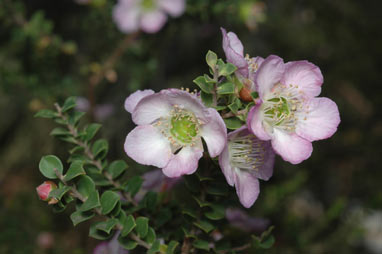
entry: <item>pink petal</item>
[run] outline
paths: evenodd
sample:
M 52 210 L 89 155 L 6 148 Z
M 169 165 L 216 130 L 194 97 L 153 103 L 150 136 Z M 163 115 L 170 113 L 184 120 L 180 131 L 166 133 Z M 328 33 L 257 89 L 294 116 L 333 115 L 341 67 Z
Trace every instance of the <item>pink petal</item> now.
M 224 122 L 219 113 L 215 109 L 209 108 L 208 110 L 210 118 L 209 122 L 201 127 L 201 135 L 205 141 L 207 145 L 208 150 L 211 157 L 215 157 L 219 155 L 223 150 L 226 144 L 227 140 L 227 130 Z
M 237 170 L 236 172 L 235 183 L 236 191 L 240 201 L 243 206 L 247 208 L 251 207 L 257 199 L 260 192 L 259 180 L 255 177 L 244 171 Z
M 255 170 L 251 171 L 250 173 L 257 178 L 265 181 L 269 180 L 272 175 L 273 175 L 273 171 L 275 158 L 275 153 L 272 147 L 272 145 L 270 141 L 263 141 L 262 146 L 264 150 L 263 157 L 264 155 L 264 161 L 262 165 L 257 171 Z
M 48 198 L 49 194 L 52 189 L 51 185 L 49 184 L 44 183 L 40 185 L 36 188 L 36 190 L 40 199 L 42 200 L 46 200 Z
M 177 17 L 184 13 L 185 7 L 185 0 L 159 0 L 158 2 L 159 6 L 163 9 L 169 14 L 174 17 Z
M 126 138 L 124 146 L 125 151 L 127 155 L 137 162 L 144 165 L 152 165 L 161 168 L 165 167 L 173 155 L 171 151 L 170 143 L 166 137 L 162 135 L 160 131 L 156 128 L 150 125 L 145 125 L 141 126 L 138 126 L 130 132 Z
M 219 157 L 219 165 L 229 185 L 232 186 L 234 185 L 234 180 L 235 176 L 232 168 L 230 162 L 230 158 L 229 151 L 227 143 L 226 145 Z
M 321 91 L 321 86 L 323 82 L 323 77 L 321 72 L 319 68 L 315 65 L 307 61 L 295 61 L 286 63 L 286 67 L 285 72 L 281 81 L 282 84 L 289 85 L 298 85 L 298 89 L 306 95 L 311 98 L 319 95 Z
M 168 100 L 165 95 L 160 93 L 149 95 L 141 99 L 136 106 L 132 114 L 132 118 L 134 122 L 138 125 L 145 125 L 153 123 L 156 120 L 162 117 L 166 117 L 170 115 L 170 112 L 173 108 L 171 104 Z
M 280 81 L 285 70 L 285 65 L 283 61 L 279 56 L 271 55 L 266 58 L 257 71 L 255 75 L 255 83 L 257 87 L 257 90 L 261 99 L 263 99 L 270 91 L 274 86 L 276 84 Z
M 163 27 L 167 20 L 167 16 L 161 11 L 157 10 L 152 11 L 146 12 L 141 15 L 141 20 L 140 25 L 142 30 L 147 33 L 155 33 L 157 32 Z
M 146 89 L 148 90 L 142 90 L 144 91 L 139 90 L 135 92 L 129 96 L 127 98 L 125 101 L 124 106 L 127 112 L 132 113 L 138 103 L 146 96 L 154 94 L 154 91 L 150 89 Z
M 327 98 L 324 97 L 320 98 L 314 98 L 309 101 L 309 112 L 305 120 L 300 118 L 296 127 L 296 133 L 300 136 L 307 140 L 312 141 L 324 139 L 331 137 L 335 133 L 340 122 L 340 118 L 338 108 L 335 102 Z
M 258 105 L 253 106 L 248 114 L 247 121 L 247 125 L 249 130 L 257 137 L 262 140 L 270 140 L 271 138 L 269 134 L 266 131 L 263 126 L 263 120 L 261 108 L 261 104 L 256 104 Z
M 165 175 L 172 178 L 181 176 L 187 174 L 193 174 L 197 170 L 198 164 L 199 159 L 203 156 L 203 148 L 200 142 L 200 145 L 195 147 L 183 147 L 180 152 L 173 156 L 173 157 L 166 166 L 162 170 Z
M 293 133 L 289 134 L 275 128 L 274 131 L 274 136 L 272 139 L 272 147 L 284 160 L 289 162 L 293 164 L 297 164 L 310 157 L 313 149 L 311 144 L 308 140 L 304 139 Z
M 125 33 L 130 33 L 138 30 L 139 28 L 139 21 L 140 9 L 132 3 L 129 1 L 119 1 L 117 5 L 114 6 L 113 11 L 113 19 L 116 24 L 121 31 Z
M 244 57 L 243 48 L 243 46 L 241 42 L 238 38 L 236 34 L 230 31 L 227 35 L 225 28 L 221 28 L 223 35 L 223 49 L 225 53 L 228 62 L 229 62 L 235 65 L 238 69 L 237 71 L 244 77 L 248 77 L 248 64 Z
M 201 120 L 206 121 L 208 120 L 207 115 L 209 114 L 206 108 L 199 98 L 195 95 L 191 94 L 188 92 L 178 89 L 165 89 L 167 90 L 162 90 L 160 93 L 165 96 L 165 99 L 172 105 L 176 105 L 180 108 L 190 111 L 195 114 L 196 117 Z
M 250 70 L 249 73 L 248 78 L 252 81 L 256 80 L 255 79 L 255 73 L 256 73 L 258 69 L 264 61 L 264 58 L 263 58 L 259 56 L 255 57 L 254 56 L 251 60 L 251 63 L 257 65 L 257 69 L 254 71 Z M 256 90 L 255 86 L 252 90 Z

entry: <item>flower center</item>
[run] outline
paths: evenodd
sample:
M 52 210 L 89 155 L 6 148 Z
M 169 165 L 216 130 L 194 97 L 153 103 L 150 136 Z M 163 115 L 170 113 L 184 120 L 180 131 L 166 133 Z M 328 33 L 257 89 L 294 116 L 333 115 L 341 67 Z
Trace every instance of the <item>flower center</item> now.
M 230 161 L 233 166 L 242 169 L 259 171 L 260 167 L 264 164 L 265 149 L 263 146 L 264 142 L 258 139 L 252 134 L 246 134 L 248 135 L 239 136 L 230 141 L 229 144 Z
M 182 111 L 175 113 L 175 114 L 171 119 L 171 123 L 170 132 L 175 138 L 183 143 L 188 143 L 192 142 L 194 137 L 196 137 L 198 133 L 198 129 L 197 122 L 193 114 L 186 113 L 183 111 Z
M 169 140 L 171 144 L 172 150 L 174 152 L 185 146 L 193 146 L 197 144 L 198 139 L 200 139 L 199 132 L 200 127 L 201 123 L 192 112 L 186 110 L 181 108 L 177 105 L 174 105 L 174 107 L 171 111 L 169 117 L 163 117 L 154 123 L 154 127 L 155 126 L 160 129 L 161 133 Z
M 289 86 L 279 83 L 272 89 L 270 99 L 265 99 L 263 105 L 264 119 L 269 125 L 273 127 L 277 127 L 289 132 L 295 131 L 296 124 L 298 119 L 305 115 L 304 108 L 304 100 L 297 88 L 297 85 L 289 85 Z
M 142 0 L 141 3 L 141 7 L 146 10 L 149 10 L 154 8 L 155 7 L 155 3 L 154 0 Z

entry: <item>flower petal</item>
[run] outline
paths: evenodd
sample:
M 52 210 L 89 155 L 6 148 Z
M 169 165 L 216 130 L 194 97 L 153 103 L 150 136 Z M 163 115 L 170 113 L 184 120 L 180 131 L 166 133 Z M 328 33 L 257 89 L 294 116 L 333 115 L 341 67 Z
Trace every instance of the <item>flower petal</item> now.
M 238 170 L 236 170 L 235 185 L 237 194 L 242 205 L 247 208 L 251 207 L 257 199 L 260 192 L 259 180 L 255 177 L 244 171 Z
M 219 113 L 215 109 L 209 108 L 208 110 L 210 118 L 209 122 L 201 127 L 201 135 L 205 141 L 207 145 L 208 150 L 211 157 L 215 157 L 219 155 L 223 150 L 226 144 L 227 140 L 227 130 L 224 122 Z
M 300 136 L 307 140 L 312 141 L 324 139 L 328 138 L 335 133 L 340 122 L 340 118 L 338 108 L 335 102 L 327 98 L 324 97 L 320 98 L 314 98 L 309 101 L 309 112 L 305 120 L 300 118 L 296 127 L 296 133 Z
M 282 79 L 281 78 L 281 83 L 287 85 L 298 85 L 298 89 L 303 92 L 303 94 L 311 98 L 315 97 L 319 95 L 321 91 L 321 86 L 323 82 L 323 77 L 321 72 L 319 68 L 315 65 L 307 61 L 295 61 L 286 63 L 286 67 L 285 72 Z
M 223 173 L 224 174 L 228 184 L 231 186 L 235 185 L 234 184 L 234 180 L 235 176 L 232 168 L 230 162 L 230 158 L 229 151 L 227 143 L 219 157 L 219 165 Z
M 252 81 L 256 80 L 255 79 L 255 73 L 256 73 L 258 69 L 264 61 L 264 58 L 257 56 L 258 57 L 253 57 L 251 60 L 251 64 L 254 65 L 255 69 L 249 68 L 249 73 L 248 78 Z M 251 90 L 255 90 L 256 89 L 255 87 Z
M 263 120 L 261 108 L 261 104 L 255 104 L 257 105 L 253 106 L 248 114 L 247 121 L 247 125 L 249 130 L 257 137 L 262 140 L 270 140 L 271 136 L 267 133 L 263 126 Z
M 142 30 L 147 33 L 155 33 L 157 32 L 163 27 L 167 20 L 167 16 L 161 11 L 157 10 L 152 11 L 146 12 L 141 15 L 140 25 Z
M 169 14 L 174 17 L 177 17 L 184 13 L 185 7 L 185 0 L 159 0 L 158 2 L 159 6 L 163 9 Z
M 311 142 L 295 134 L 289 134 L 275 128 L 274 131 L 274 135 L 272 139 L 272 147 L 284 160 L 289 162 L 293 164 L 297 164 L 310 157 L 313 149 Z
M 232 63 L 233 64 L 238 68 L 237 72 L 239 72 L 242 76 L 247 77 L 248 77 L 248 64 L 244 57 L 244 55 L 243 50 L 244 52 L 243 46 L 241 42 L 238 38 L 236 34 L 232 32 L 227 33 L 225 29 L 221 28 L 223 35 L 223 49 L 225 53 L 228 62 Z
M 255 75 L 255 83 L 257 87 L 257 90 L 261 99 L 268 94 L 275 84 L 276 84 L 280 81 L 285 70 L 285 65 L 282 58 L 274 55 L 271 55 L 266 58 L 257 71 Z
M 173 156 L 173 157 L 166 166 L 162 169 L 164 174 L 168 177 L 178 177 L 187 174 L 193 174 L 197 170 L 198 164 L 199 159 L 203 156 L 203 148 L 200 142 L 200 145 L 193 147 L 183 147 L 180 152 Z
M 138 30 L 139 28 L 139 21 L 140 9 L 136 6 L 130 1 L 119 1 L 115 6 L 113 9 L 113 19 L 116 24 L 121 31 L 125 33 L 130 33 Z
M 129 157 L 141 164 L 146 165 L 152 165 L 157 167 L 162 168 L 166 166 L 173 155 L 171 151 L 170 143 L 167 138 L 162 135 L 158 129 L 150 125 L 145 125 L 141 126 L 138 126 L 129 133 L 126 138 L 124 146 L 125 151 Z
M 142 90 L 144 91 L 139 90 L 135 92 L 129 96 L 127 98 L 125 101 L 124 106 L 127 112 L 132 113 L 138 103 L 146 96 L 154 94 L 154 91 L 150 89 L 146 89 L 148 90 Z
M 161 117 L 165 117 L 169 116 L 170 112 L 173 108 L 171 104 L 164 94 L 160 93 L 149 95 L 141 99 L 136 106 L 132 114 L 132 118 L 134 122 L 138 125 L 145 125 L 150 124 Z
M 274 163 L 275 159 L 275 153 L 272 147 L 272 145 L 270 141 L 262 141 L 263 155 L 264 161 L 261 167 L 256 171 L 257 170 L 250 171 L 251 174 L 257 178 L 261 179 L 266 181 L 270 179 L 270 178 L 273 174 Z
M 197 96 L 189 93 L 189 92 L 178 89 L 165 89 L 167 90 L 162 90 L 160 93 L 165 96 L 165 99 L 172 105 L 177 105 L 179 108 L 187 110 L 195 114 L 196 117 L 204 121 L 208 121 L 208 113 L 207 109 L 201 101 Z

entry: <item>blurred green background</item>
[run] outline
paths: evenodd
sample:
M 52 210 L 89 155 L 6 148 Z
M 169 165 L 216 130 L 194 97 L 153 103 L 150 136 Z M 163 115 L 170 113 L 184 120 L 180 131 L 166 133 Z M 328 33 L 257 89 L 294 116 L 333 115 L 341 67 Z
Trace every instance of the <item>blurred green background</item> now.
M 274 176 L 267 182 L 262 182 L 260 198 L 249 211 L 251 215 L 268 218 L 275 227 L 276 245 L 266 253 L 382 253 L 382 186 L 381 155 L 382 119 L 379 111 L 382 107 L 380 73 L 382 65 L 381 1 L 333 0 L 280 1 L 220 0 L 188 0 L 186 11 L 181 17 L 169 20 L 163 29 L 155 34 L 138 34 L 126 50 L 126 36 L 119 31 L 112 20 L 111 11 L 116 1 L 94 0 L 82 5 L 70 0 L 0 0 L 0 253 L 72 253 L 76 254 L 91 253 L 98 241 L 88 238 L 87 224 L 74 228 L 69 218 L 70 211 L 55 215 L 48 206 L 37 198 L 35 187 L 45 180 L 38 170 L 38 163 L 42 155 L 55 154 L 66 159 L 68 145 L 49 137 L 49 133 L 55 125 L 50 120 L 32 118 L 41 108 L 52 108 L 53 103 L 72 95 L 80 96 L 82 108 L 89 110 L 88 119 L 103 123 L 101 135 L 110 141 L 110 158 L 124 158 L 134 165 L 122 149 L 125 136 L 133 127 L 130 116 L 123 108 L 124 99 L 135 90 L 150 88 L 156 91 L 169 87 L 182 87 L 196 88 L 191 80 L 208 71 L 204 58 L 210 48 L 223 58 L 220 26 L 236 33 L 242 41 L 246 52 L 253 56 L 279 55 L 286 61 L 307 59 L 320 67 L 325 79 L 322 96 L 329 97 L 338 104 L 342 121 L 336 134 L 329 140 L 314 142 L 313 156 L 299 165 L 292 165 L 277 158 Z M 117 51 L 117 57 L 104 73 L 103 67 Z

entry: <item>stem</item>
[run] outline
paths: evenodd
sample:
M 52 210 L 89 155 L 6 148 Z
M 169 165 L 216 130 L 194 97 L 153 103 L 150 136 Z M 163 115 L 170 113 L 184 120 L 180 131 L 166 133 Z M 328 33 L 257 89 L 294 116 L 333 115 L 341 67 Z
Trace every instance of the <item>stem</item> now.
M 111 184 L 116 188 L 120 190 L 121 190 L 121 186 L 119 182 L 114 181 L 111 176 L 108 172 L 103 170 L 103 168 L 102 164 L 100 160 L 96 160 L 94 155 L 91 151 L 89 144 L 79 139 L 77 130 L 74 126 L 69 124 L 68 120 L 66 115 L 62 114 L 62 111 L 60 106 L 56 103 L 57 104 L 54 104 L 58 112 L 59 116 L 60 117 L 66 122 L 66 126 L 76 141 L 76 144 L 83 148 L 84 150 L 84 154 L 90 159 L 90 163 L 95 166 L 96 166 L 99 171 L 102 172 L 105 177 L 109 182 Z M 122 195 L 131 203 L 135 206 L 138 206 L 138 203 L 132 198 L 130 194 L 123 191 L 122 190 Z
M 93 116 L 95 104 L 95 94 L 94 90 L 95 88 L 103 79 L 108 71 L 113 68 L 113 67 L 117 61 L 123 54 L 128 47 L 133 43 L 139 34 L 141 32 L 137 32 L 133 33 L 126 36 L 115 49 L 113 52 L 106 60 L 99 71 L 93 74 L 89 79 L 88 93 L 88 97 L 90 104 L 90 109 L 89 111 L 91 116 Z
M 244 115 L 246 113 L 246 109 L 244 109 L 237 112 L 238 113 L 229 112 L 222 115 L 223 118 L 228 118 L 236 116 Z
M 219 74 L 218 76 L 218 71 L 217 66 L 215 66 L 214 71 L 213 78 L 215 82 L 214 85 L 213 94 L 212 92 L 213 98 L 213 105 L 216 106 L 217 106 L 217 90 L 218 78 Z
M 152 247 L 149 244 L 142 240 L 134 233 L 130 233 L 129 236 L 141 246 L 147 249 L 149 249 Z

